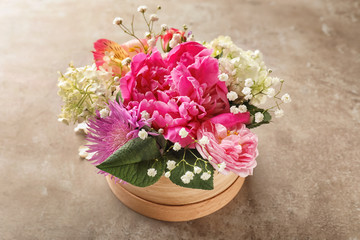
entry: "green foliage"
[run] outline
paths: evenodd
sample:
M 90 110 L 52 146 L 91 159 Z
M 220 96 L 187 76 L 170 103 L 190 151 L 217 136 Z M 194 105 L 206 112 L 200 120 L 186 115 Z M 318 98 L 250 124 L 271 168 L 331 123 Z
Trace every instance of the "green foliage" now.
M 181 151 L 176 152 L 172 151 L 167 155 L 169 160 L 173 160 L 177 163 L 175 168 L 171 170 L 170 180 L 177 185 L 188 188 L 208 190 L 213 190 L 213 177 L 214 169 L 210 163 L 206 160 L 199 158 L 197 158 L 194 156 L 187 150 L 185 158 L 186 160 L 183 159 L 184 153 L 184 149 L 179 150 Z M 186 184 L 180 178 L 188 171 L 193 172 L 194 176 L 190 182 Z M 207 180 L 203 180 L 199 177 L 205 172 L 208 172 L 212 176 Z M 202 171 L 198 174 L 194 174 L 194 166 L 200 167 Z M 190 151 L 198 153 L 195 149 Z
M 144 187 L 151 185 L 158 181 L 160 177 L 161 177 L 165 167 L 163 159 L 160 152 L 155 138 L 149 136 L 149 137 L 144 140 L 137 138 L 131 140 L 125 144 L 101 164 L 96 167 L 135 186 Z M 154 168 L 157 172 L 156 176 L 152 177 L 147 174 L 148 168 Z

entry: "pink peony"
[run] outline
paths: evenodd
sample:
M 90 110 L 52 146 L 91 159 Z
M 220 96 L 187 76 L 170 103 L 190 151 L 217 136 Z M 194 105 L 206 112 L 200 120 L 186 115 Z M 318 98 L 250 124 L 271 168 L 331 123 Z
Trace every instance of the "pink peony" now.
M 125 106 L 130 109 L 134 107 L 139 107 L 140 111 L 147 111 L 153 120 L 152 125 L 155 129 L 163 128 L 165 138 L 173 142 L 179 142 L 183 147 L 193 143 L 197 130 L 203 122 L 221 113 L 229 112 L 229 103 L 226 96 L 228 91 L 224 82 L 219 81 L 218 76 L 219 72 L 217 59 L 210 57 L 211 51 L 200 44 L 195 42 L 187 42 L 179 45 L 170 51 L 166 59 L 162 59 L 161 55 L 155 48 L 151 55 L 139 54 L 134 57 L 131 66 L 131 71 L 124 77 L 120 81 L 120 87 Z M 185 138 L 181 138 L 178 133 L 181 128 L 185 128 L 190 134 Z
M 204 145 L 197 143 L 196 148 L 203 158 L 208 159 L 209 161 L 215 169 L 219 170 L 218 164 L 225 162 L 226 166 L 222 173 L 228 173 L 229 171 L 233 172 L 241 177 L 247 177 L 248 175 L 252 175 L 253 171 L 257 164 L 255 159 L 258 155 L 257 145 L 258 141 L 257 136 L 250 131 L 242 122 L 234 123 L 237 121 L 227 121 L 226 118 L 220 119 L 215 117 L 215 121 L 210 120 L 203 123 L 197 132 L 197 138 L 198 140 L 204 137 L 208 137 L 209 143 Z M 247 116 L 243 116 L 245 124 L 248 120 Z M 233 116 L 239 115 L 237 114 Z

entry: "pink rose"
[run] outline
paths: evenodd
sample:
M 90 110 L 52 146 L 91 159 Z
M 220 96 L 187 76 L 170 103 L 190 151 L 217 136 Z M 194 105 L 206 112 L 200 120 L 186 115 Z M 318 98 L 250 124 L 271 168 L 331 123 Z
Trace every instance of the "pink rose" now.
M 226 96 L 228 91 L 224 82 L 219 81 L 218 76 L 219 72 L 217 59 L 210 57 L 211 51 L 200 44 L 195 42 L 187 42 L 179 45 L 170 51 L 166 59 L 162 59 L 161 54 L 154 48 L 152 55 L 139 54 L 134 57 L 131 66 L 131 71 L 124 77 L 120 79 L 120 87 L 125 106 L 129 108 L 139 106 L 140 111 L 147 111 L 153 120 L 152 125 L 155 129 L 163 128 L 165 138 L 173 142 L 179 142 L 183 147 L 189 144 L 193 143 L 197 130 L 204 121 L 222 113 L 229 112 L 229 103 Z M 181 128 L 185 128 L 190 134 L 185 138 L 181 138 L 178 133 Z
M 219 170 L 218 164 L 225 163 L 225 169 L 221 172 L 226 174 L 230 171 L 233 172 L 241 177 L 247 177 L 248 175 L 252 175 L 253 171 L 257 164 L 255 159 L 258 155 L 257 145 L 258 141 L 257 136 L 250 131 L 243 123 L 230 124 L 226 127 L 218 121 L 215 123 L 210 120 L 203 123 L 197 132 L 197 139 L 199 140 L 204 137 L 208 137 L 209 143 L 207 144 L 196 143 L 196 148 L 203 158 L 208 159 L 209 161 L 215 169 Z

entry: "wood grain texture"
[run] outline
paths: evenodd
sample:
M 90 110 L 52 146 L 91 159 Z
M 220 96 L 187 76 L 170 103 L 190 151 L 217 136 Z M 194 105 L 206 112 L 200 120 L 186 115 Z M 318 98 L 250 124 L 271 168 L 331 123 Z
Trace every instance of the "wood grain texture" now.
M 220 209 L 230 202 L 237 194 L 240 190 L 245 179 L 236 176 L 235 179 L 220 174 L 216 179 L 216 184 L 217 188 L 207 192 L 213 192 L 207 195 L 208 197 L 204 199 L 204 197 L 200 195 L 198 191 L 205 191 L 203 190 L 195 190 L 188 191 L 189 189 L 176 186 L 169 181 L 169 186 L 174 185 L 174 189 L 178 189 L 171 197 L 167 191 L 173 187 L 158 187 L 168 183 L 162 179 L 158 186 L 155 186 L 151 189 L 158 191 L 157 196 L 161 196 L 162 193 L 164 196 L 160 203 L 154 202 L 146 199 L 149 187 L 143 188 L 144 192 L 141 193 L 142 197 L 139 196 L 131 192 L 132 188 L 127 185 L 116 183 L 109 177 L 107 177 L 107 181 L 112 191 L 119 200 L 128 207 L 137 212 L 145 216 L 159 220 L 172 222 L 187 221 L 203 217 L 212 213 Z M 186 196 L 190 196 L 188 204 L 174 204 L 174 200 L 176 196 L 183 199 L 179 202 L 183 202 L 186 200 Z M 229 186 L 222 191 L 218 190 L 224 188 L 219 185 L 218 181 L 223 182 L 223 184 Z M 150 193 L 149 197 L 153 199 L 156 194 Z M 171 204 L 165 202 L 168 196 L 169 197 Z M 199 201 L 195 201 L 194 196 L 198 196 Z M 141 190 L 135 188 L 138 195 Z M 156 197 L 157 201 L 160 198 Z

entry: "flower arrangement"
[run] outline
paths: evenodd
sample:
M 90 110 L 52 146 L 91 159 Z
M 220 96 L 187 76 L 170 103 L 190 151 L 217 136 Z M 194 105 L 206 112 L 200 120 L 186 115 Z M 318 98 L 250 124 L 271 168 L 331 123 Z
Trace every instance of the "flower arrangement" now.
M 115 18 L 112 23 L 134 39 L 122 44 L 106 39 L 100 39 L 94 43 L 94 64 L 78 68 L 71 64 L 64 74 L 60 74 L 58 86 L 60 95 L 65 102 L 58 120 L 67 123 L 79 123 L 78 128 L 82 128 L 86 131 L 88 144 L 80 148 L 80 155 L 93 162 L 102 174 L 111 175 L 116 181 L 129 183 L 141 187 L 146 187 L 158 181 L 163 175 L 179 186 L 209 190 L 213 189 L 213 178 L 215 170 L 222 174 L 234 173 L 242 177 L 252 175 L 256 164 L 258 137 L 249 129 L 270 123 L 273 116 L 278 118 L 283 116 L 282 104 L 291 102 L 290 94 L 281 94 L 284 80 L 271 76 L 271 70 L 266 67 L 259 51 L 244 51 L 233 43 L 230 37 L 220 36 L 210 42 L 197 42 L 186 26 L 181 30 L 162 25 L 158 33 L 153 29 L 159 18 L 156 14 L 147 15 L 147 6 L 139 6 L 138 11 L 143 17 L 148 29 L 143 39 L 136 35 L 134 29 L 134 18 L 130 24 L 126 24 L 122 18 Z

